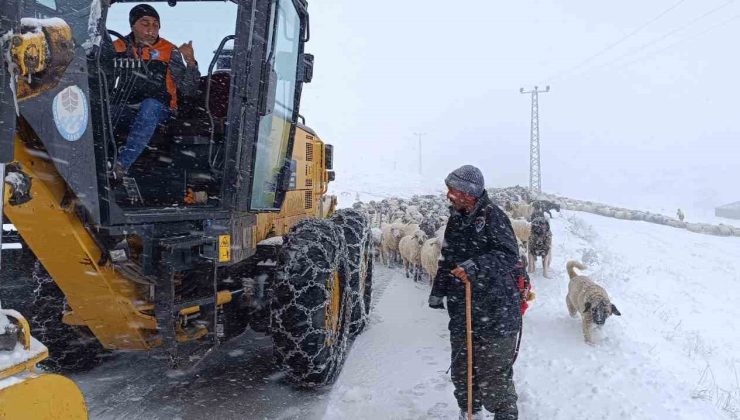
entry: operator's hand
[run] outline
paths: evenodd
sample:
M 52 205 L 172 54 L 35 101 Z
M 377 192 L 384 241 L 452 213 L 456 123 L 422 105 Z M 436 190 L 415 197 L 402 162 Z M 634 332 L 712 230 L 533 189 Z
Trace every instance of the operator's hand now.
M 187 66 L 195 66 L 196 62 L 194 55 L 194 51 L 192 45 L 192 40 L 187 43 L 182 44 L 178 49 L 186 62 Z
M 465 283 L 469 283 L 470 281 L 469 277 L 464 268 L 457 266 L 459 267 L 457 267 L 451 271 L 451 274 L 457 278 L 462 282 Z

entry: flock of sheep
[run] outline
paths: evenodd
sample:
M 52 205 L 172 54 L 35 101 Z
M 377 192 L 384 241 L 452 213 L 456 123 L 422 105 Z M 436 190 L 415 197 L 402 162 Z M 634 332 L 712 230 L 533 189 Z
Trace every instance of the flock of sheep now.
M 390 198 L 381 201 L 357 202 L 353 207 L 367 214 L 372 224 L 372 232 L 375 255 L 385 266 L 402 265 L 407 277 L 413 277 L 415 281 L 420 281 L 425 274 L 431 282 L 435 278 L 440 257 L 446 223 L 449 215 L 448 201 L 444 195 L 433 195 L 415 196 L 410 199 Z M 520 252 L 526 261 L 527 245 L 531 231 L 531 224 L 527 220 L 537 208 L 533 204 L 527 189 L 518 186 L 501 189 L 489 189 L 488 193 L 494 203 L 502 207 L 510 218 L 520 245 Z
M 373 225 L 372 231 L 374 254 L 386 266 L 402 264 L 407 277 L 413 276 L 415 281 L 420 281 L 423 273 L 433 279 L 436 275 L 438 261 L 440 257 L 443 238 L 449 211 L 445 196 L 415 196 L 409 200 L 395 198 L 385 199 L 379 202 L 355 203 L 354 207 L 367 213 Z

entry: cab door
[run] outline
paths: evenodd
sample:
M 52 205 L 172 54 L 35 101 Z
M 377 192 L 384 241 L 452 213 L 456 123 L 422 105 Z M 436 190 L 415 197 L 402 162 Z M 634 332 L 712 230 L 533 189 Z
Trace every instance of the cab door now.
M 306 32 L 307 18 L 305 3 L 299 0 L 256 0 L 268 7 L 269 13 L 262 22 L 266 41 L 259 52 L 253 48 L 259 41 L 258 37 L 250 37 L 251 51 L 242 51 L 251 60 L 239 60 L 240 51 L 235 50 L 234 73 L 239 74 L 237 64 L 247 61 L 251 64 L 244 84 L 247 90 L 244 104 L 238 117 L 239 125 L 235 167 L 236 194 L 234 201 L 238 210 L 258 212 L 279 211 L 291 177 L 290 160 L 303 80 L 298 71 L 302 69 L 304 36 Z M 236 107 L 231 107 L 230 112 L 234 111 Z M 249 93 L 258 93 L 250 97 Z

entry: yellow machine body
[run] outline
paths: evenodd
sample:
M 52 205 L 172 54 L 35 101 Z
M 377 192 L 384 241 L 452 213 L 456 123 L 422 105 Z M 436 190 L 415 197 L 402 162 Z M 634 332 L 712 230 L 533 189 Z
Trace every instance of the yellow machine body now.
M 61 205 L 66 189 L 65 185 L 52 163 L 42 157 L 35 156 L 25 143 L 17 138 L 15 153 L 15 160 L 32 179 L 31 195 L 33 199 L 23 204 L 3 207 L 6 215 L 21 233 L 27 244 L 64 293 L 73 312 L 65 317 L 65 323 L 86 325 L 106 348 L 115 349 L 144 350 L 151 347 L 156 328 L 155 318 L 144 313 L 145 308 L 138 308 L 135 302 L 145 303 L 143 286 L 125 279 L 109 265 L 102 266 L 97 263 L 101 260 L 101 251 L 83 224 L 70 208 Z M 46 234 L 51 228 L 55 231 L 54 235 Z
M 326 145 L 309 129 L 299 125 L 296 129 L 292 157 L 296 166 L 294 183 L 295 187 L 287 192 L 283 205 L 279 213 L 262 213 L 257 215 L 257 223 L 253 232 L 253 243 L 257 243 L 270 237 L 284 235 L 300 220 L 311 217 L 325 218 L 331 215 L 336 207 L 336 197 L 327 195 L 329 180 L 329 173 L 324 166 L 326 150 Z
M 62 319 L 65 324 L 86 327 L 106 350 L 147 350 L 163 344 L 155 313 L 154 281 L 114 268 L 107 251 L 97 240 L 93 231 L 98 227 L 85 221 L 78 211 L 78 198 L 58 171 L 39 136 L 20 114 L 16 130 L 13 164 L 31 179 L 30 200 L 22 203 L 9 204 L 11 193 L 8 188 L 4 197 L 4 213 L 19 232 L 24 241 L 64 294 L 68 308 Z M 279 212 L 259 213 L 239 234 L 252 240 L 237 240 L 226 233 L 218 237 L 218 264 L 238 263 L 254 253 L 259 243 L 267 238 L 285 235 L 298 222 L 307 218 L 325 218 L 332 214 L 336 206 L 336 197 L 327 195 L 328 184 L 333 178 L 326 164 L 330 146 L 326 145 L 308 128 L 298 124 L 295 130 L 292 158 L 294 179 Z M 70 28 L 62 19 L 22 19 L 20 31 L 12 36 L 9 54 L 17 83 L 16 100 L 22 105 L 55 88 L 74 58 L 75 47 Z M 209 332 L 204 326 L 189 326 L 188 320 L 197 317 L 200 305 L 179 309 L 176 332 L 177 342 L 195 341 Z M 221 308 L 232 300 L 232 292 L 220 290 L 216 294 L 215 306 Z
M 81 420 L 88 419 L 87 410 L 82 393 L 74 382 L 62 376 L 37 372 L 36 364 L 48 356 L 48 351 L 43 345 L 30 336 L 30 328 L 26 320 L 16 311 L 0 309 L 0 316 L 6 316 L 13 319 L 21 328 L 21 340 L 12 352 L 0 351 L 0 419 L 14 419 L 45 420 L 58 419 Z
M 74 212 L 72 202 L 63 206 L 66 189 L 64 182 L 51 162 L 36 153 L 19 136 L 16 140 L 15 161 L 32 180 L 31 193 L 32 199 L 20 205 L 4 206 L 5 213 L 64 294 L 70 307 L 63 319 L 66 324 L 87 326 L 104 348 L 123 350 L 146 350 L 158 346 L 157 323 L 152 313 L 153 304 L 148 299 L 150 286 L 132 281 L 113 269 L 110 264 L 100 265 L 102 252 L 87 229 Z M 265 239 L 286 234 L 298 221 L 308 218 L 329 217 L 336 207 L 336 197 L 327 195 L 329 173 L 324 166 L 326 146 L 309 128 L 297 127 L 292 155 L 296 165 L 294 189 L 288 191 L 280 213 L 257 213 L 257 222 L 252 228 L 252 245 Z M 177 338 L 181 343 L 202 337 L 208 331 L 179 329 Z M 230 293 L 220 293 L 217 304 L 222 305 L 232 300 Z M 195 307 L 181 310 L 181 317 L 191 315 L 199 309 Z M 55 235 L 47 234 L 54 229 Z
M 72 60 L 73 41 L 70 27 L 61 19 L 48 20 L 44 26 L 40 25 L 34 20 L 30 19 L 22 21 L 22 29 L 21 33 L 14 35 L 10 42 L 11 46 L 9 52 L 13 62 L 17 67 L 18 81 L 17 96 L 19 100 L 35 96 L 56 86 L 61 77 Z

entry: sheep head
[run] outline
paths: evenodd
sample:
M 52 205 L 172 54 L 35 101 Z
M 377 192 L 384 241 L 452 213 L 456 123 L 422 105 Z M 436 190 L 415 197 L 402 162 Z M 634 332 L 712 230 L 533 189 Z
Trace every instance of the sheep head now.
M 421 230 L 417 230 L 414 234 L 414 237 L 417 242 L 420 246 L 428 239 L 427 234 Z

